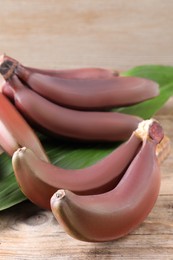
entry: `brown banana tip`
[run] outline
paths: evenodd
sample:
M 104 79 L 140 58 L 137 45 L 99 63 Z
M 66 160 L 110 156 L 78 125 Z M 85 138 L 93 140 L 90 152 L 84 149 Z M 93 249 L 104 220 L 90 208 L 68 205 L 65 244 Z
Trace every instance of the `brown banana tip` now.
M 164 136 L 164 132 L 162 127 L 158 121 L 152 118 L 151 119 L 145 120 L 139 123 L 137 129 L 135 131 L 135 135 L 139 138 L 143 140 L 149 138 L 156 142 L 156 144 L 160 143 Z
M 3 61 L 0 65 L 0 72 L 1 74 L 4 78 L 6 80 L 10 78 L 14 71 L 17 66 L 18 62 L 17 61 L 13 61 L 6 59 L 8 60 Z
M 158 123 L 160 122 L 154 121 L 153 122 L 149 128 L 149 137 L 153 140 L 158 144 L 160 143 L 164 136 L 164 132 L 162 126 Z

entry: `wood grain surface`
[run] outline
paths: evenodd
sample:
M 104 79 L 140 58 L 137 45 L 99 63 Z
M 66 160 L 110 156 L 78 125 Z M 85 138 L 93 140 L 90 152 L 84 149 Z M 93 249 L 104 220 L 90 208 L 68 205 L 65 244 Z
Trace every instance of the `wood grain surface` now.
M 173 65 L 173 1 L 169 0 L 132 0 L 128 1 L 124 0 L 57 0 L 34 0 L 8 0 L 4 1 L 0 0 L 1 7 L 0 22 L 0 52 L 10 55 L 26 65 L 48 68 L 98 67 L 115 68 L 121 71 L 143 64 L 156 64 Z M 162 174 L 162 180 L 160 194 L 156 204 L 149 216 L 140 227 L 127 236 L 116 241 L 105 243 L 87 243 L 78 241 L 68 236 L 57 223 L 49 211 L 41 210 L 31 203 L 27 201 L 0 213 L 0 259 L 4 260 L 47 259 L 69 260 L 80 259 L 136 259 L 169 260 L 173 259 L 173 154 L 171 154 L 161 166 Z M 173 102 L 171 98 L 156 116 L 162 124 L 166 133 L 170 138 L 172 147 L 173 135 Z

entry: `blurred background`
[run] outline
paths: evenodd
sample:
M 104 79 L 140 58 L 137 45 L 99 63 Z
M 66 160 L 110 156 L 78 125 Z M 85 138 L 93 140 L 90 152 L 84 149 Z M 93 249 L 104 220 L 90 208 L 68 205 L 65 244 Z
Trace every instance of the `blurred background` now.
M 132 0 L 128 1 L 124 0 L 51 0 L 8 0 L 4 1 L 0 0 L 1 5 L 0 24 L 0 53 L 5 53 L 17 59 L 25 65 L 29 65 L 46 68 L 98 67 L 114 68 L 122 71 L 137 65 L 146 64 L 156 64 L 173 65 L 173 1 L 169 0 Z

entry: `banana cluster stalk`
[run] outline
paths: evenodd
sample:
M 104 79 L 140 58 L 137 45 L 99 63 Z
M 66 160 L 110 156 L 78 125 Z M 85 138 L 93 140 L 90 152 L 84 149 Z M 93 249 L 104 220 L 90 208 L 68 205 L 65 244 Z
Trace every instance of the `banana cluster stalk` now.
M 3 55 L 0 58 L 0 86 L 1 90 L 0 97 L 0 145 L 12 158 L 12 164 L 17 182 L 26 197 L 41 208 L 49 209 L 68 234 L 77 239 L 85 241 L 99 242 L 114 240 L 127 234 L 143 222 L 153 208 L 159 194 L 160 182 L 160 163 L 169 154 L 169 139 L 165 137 L 161 125 L 155 119 L 145 120 L 135 116 L 109 111 L 110 108 L 136 104 L 159 95 L 159 89 L 158 84 L 148 79 L 133 77 L 121 77 L 117 71 L 99 68 L 89 68 L 65 70 L 48 70 L 24 66 L 13 58 Z M 64 169 L 51 164 L 43 148 L 32 127 L 52 136 L 82 141 L 103 141 L 125 141 L 120 146 L 107 156 L 93 165 L 82 169 Z M 166 153 L 162 153 L 163 147 Z

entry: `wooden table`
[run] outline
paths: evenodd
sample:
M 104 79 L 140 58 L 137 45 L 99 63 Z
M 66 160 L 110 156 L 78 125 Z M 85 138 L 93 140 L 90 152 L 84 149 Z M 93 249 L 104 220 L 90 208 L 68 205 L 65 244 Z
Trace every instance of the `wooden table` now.
M 50 68 L 68 68 L 92 66 L 115 68 L 122 71 L 141 64 L 162 64 L 173 65 L 173 21 L 172 17 L 173 1 L 167 0 L 133 0 L 129 1 L 123 0 L 75 0 L 51 0 L 47 1 L 37 0 L 33 1 L 21 0 L 1 0 L 0 43 L 0 53 L 4 52 L 19 60 L 26 65 Z M 68 236 L 57 223 L 50 212 L 39 209 L 28 201 L 0 213 L 0 259 L 4 260 L 13 259 L 56 259 L 61 260 L 86 259 L 162 259 L 167 260 L 173 259 L 173 153 L 161 166 L 162 174 L 162 183 L 159 197 L 153 210 L 143 224 L 129 235 L 119 240 L 107 243 L 86 243 L 75 240 Z M 173 141 L 173 100 L 170 100 L 157 115 L 171 141 Z

